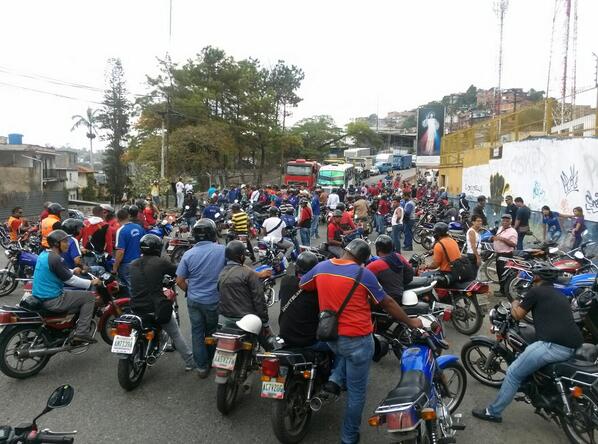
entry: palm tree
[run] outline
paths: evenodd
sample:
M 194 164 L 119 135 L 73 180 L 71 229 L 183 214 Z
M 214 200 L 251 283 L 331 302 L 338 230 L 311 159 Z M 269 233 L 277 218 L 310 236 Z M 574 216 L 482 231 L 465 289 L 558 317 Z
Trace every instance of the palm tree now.
M 72 131 L 82 126 L 86 127 L 87 131 L 86 136 L 89 140 L 90 146 L 90 159 L 91 169 L 94 170 L 93 153 L 93 140 L 96 136 L 97 132 L 97 127 L 98 121 L 96 115 L 99 111 L 98 109 L 94 110 L 88 107 L 86 112 L 86 116 L 78 115 L 71 116 L 75 122 L 71 130 Z

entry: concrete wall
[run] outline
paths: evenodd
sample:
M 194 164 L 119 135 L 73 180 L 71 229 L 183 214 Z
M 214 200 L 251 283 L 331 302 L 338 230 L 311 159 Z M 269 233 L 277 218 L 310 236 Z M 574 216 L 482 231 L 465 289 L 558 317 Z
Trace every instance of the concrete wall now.
M 66 193 L 63 189 L 62 191 L 41 193 L 40 191 L 26 192 L 21 193 L 17 192 L 7 192 L 9 193 L 0 192 L 0 220 L 5 221 L 11 213 L 12 208 L 19 206 L 23 207 L 25 217 L 30 220 L 36 221 L 42 209 L 43 203 L 47 201 L 60 203 L 67 209 L 68 201 Z
M 39 169 L 0 166 L 0 194 L 4 193 L 19 192 L 28 192 L 35 189 L 40 190 L 40 183 Z
M 501 202 L 504 195 L 510 194 L 515 197 L 520 196 L 532 210 L 539 211 L 543 205 L 548 205 L 551 209 L 570 216 L 574 207 L 578 206 L 582 207 L 587 220 L 598 222 L 598 138 L 588 138 L 556 139 L 544 138 L 503 144 L 501 158 L 491 159 L 488 164 L 464 167 L 462 180 L 463 190 L 468 196 L 474 197 L 481 194 L 488 196 L 493 202 Z

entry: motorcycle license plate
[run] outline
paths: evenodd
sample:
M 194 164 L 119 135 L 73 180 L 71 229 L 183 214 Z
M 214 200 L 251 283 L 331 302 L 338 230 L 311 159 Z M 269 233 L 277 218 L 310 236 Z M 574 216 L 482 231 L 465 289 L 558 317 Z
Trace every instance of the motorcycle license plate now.
M 174 245 L 170 245 L 167 247 L 167 251 L 170 252 L 174 250 L 175 246 Z
M 228 352 L 220 350 L 216 350 L 214 356 L 212 363 L 212 367 L 228 370 L 233 370 L 235 365 L 237 354 L 233 352 Z
M 263 381 L 262 385 L 261 398 L 284 399 L 284 383 L 280 382 Z
M 133 335 L 129 336 L 122 336 L 116 335 L 114 338 L 111 350 L 112 353 L 125 354 L 132 354 L 135 344 L 136 336 Z

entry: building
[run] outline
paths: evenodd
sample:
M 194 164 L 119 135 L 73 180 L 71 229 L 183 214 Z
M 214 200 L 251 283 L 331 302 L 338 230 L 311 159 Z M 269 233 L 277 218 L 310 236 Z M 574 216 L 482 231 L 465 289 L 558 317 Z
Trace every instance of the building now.
M 595 130 L 597 123 L 596 112 L 573 120 L 551 128 L 551 134 L 567 137 L 588 137 L 596 135 Z
M 75 200 L 79 198 L 79 183 L 78 162 L 79 152 L 76 150 L 65 148 L 55 150 L 56 158 L 55 160 L 56 168 L 59 173 L 59 175 L 65 179 L 65 187 L 67 191 L 69 200 Z

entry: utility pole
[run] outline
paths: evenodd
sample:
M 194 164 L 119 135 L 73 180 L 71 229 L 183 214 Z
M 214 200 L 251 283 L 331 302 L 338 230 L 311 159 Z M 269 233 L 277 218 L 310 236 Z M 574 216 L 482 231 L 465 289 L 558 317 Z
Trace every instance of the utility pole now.
M 499 20 L 499 49 L 498 72 L 498 91 L 494 92 L 498 94 L 495 98 L 496 115 L 499 116 L 497 137 L 500 141 L 501 123 L 500 115 L 501 111 L 502 91 L 502 80 L 503 58 L 503 41 L 504 21 L 508 7 L 508 0 L 496 0 L 494 4 L 494 10 Z
M 569 44 L 570 26 L 571 4 L 571 0 L 565 0 L 565 5 L 566 21 L 565 26 L 564 47 L 563 70 L 562 84 L 561 93 L 561 119 L 560 124 L 563 124 L 565 120 L 565 105 L 567 90 L 567 83 L 568 61 Z
M 160 176 L 163 180 L 164 179 L 165 175 L 165 123 L 164 114 L 166 113 L 158 113 L 162 116 L 161 120 L 162 124 L 161 129 L 161 161 Z

